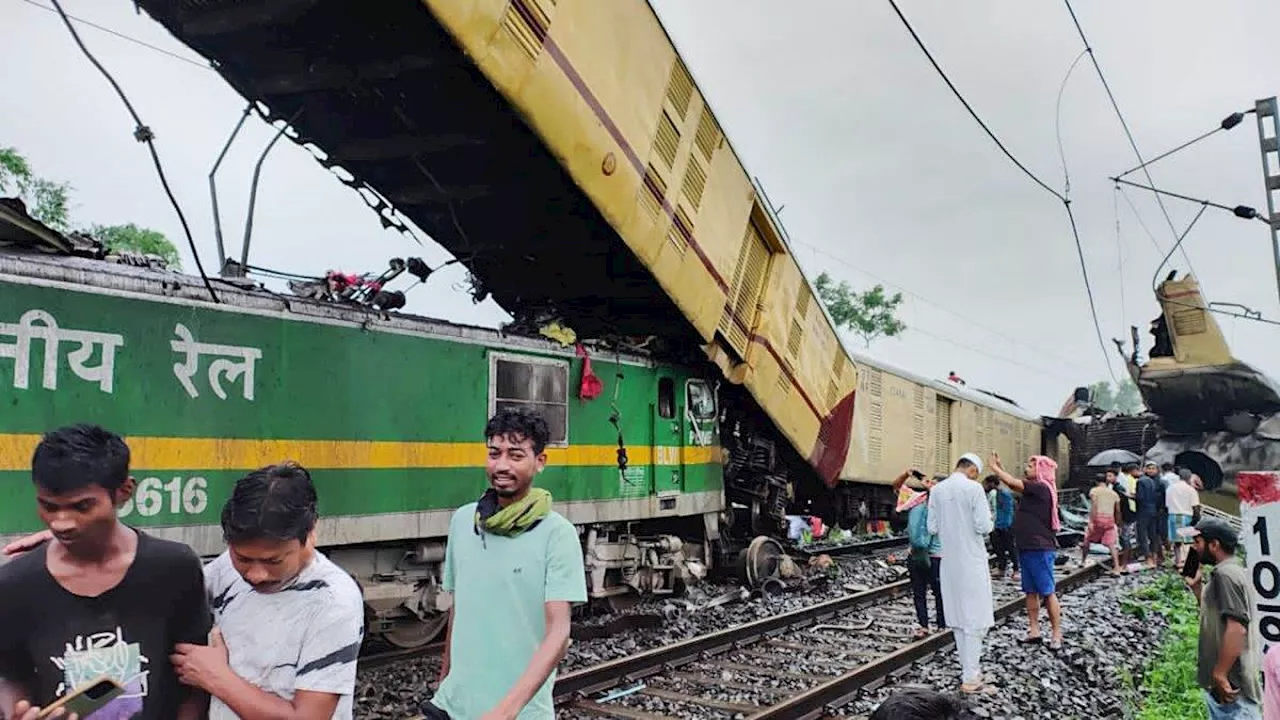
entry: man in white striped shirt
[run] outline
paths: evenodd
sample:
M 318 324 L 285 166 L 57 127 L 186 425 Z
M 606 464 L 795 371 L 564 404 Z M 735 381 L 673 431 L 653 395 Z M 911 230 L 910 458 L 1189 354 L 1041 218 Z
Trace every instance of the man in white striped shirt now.
M 210 720 L 265 720 L 285 717 L 312 720 L 352 720 L 357 659 L 363 638 L 364 616 L 362 593 L 352 577 L 315 549 L 316 493 L 307 470 L 289 462 L 258 469 L 238 481 L 222 512 L 221 522 L 228 549 L 204 567 L 204 580 L 215 618 L 209 646 L 178 644 L 170 658 L 181 681 L 210 693 Z M 52 537 L 47 529 L 4 546 L 3 554 L 12 556 L 29 550 Z
M 203 689 L 211 695 L 210 720 L 252 720 L 286 717 L 313 720 L 352 720 L 357 658 L 363 637 L 364 612 L 361 593 L 353 578 L 315 549 L 316 493 L 306 469 L 287 462 L 258 470 L 240 479 L 222 511 L 222 528 L 229 549 L 205 567 L 205 583 L 214 615 L 214 635 L 210 646 L 178 645 L 171 659 L 181 681 Z

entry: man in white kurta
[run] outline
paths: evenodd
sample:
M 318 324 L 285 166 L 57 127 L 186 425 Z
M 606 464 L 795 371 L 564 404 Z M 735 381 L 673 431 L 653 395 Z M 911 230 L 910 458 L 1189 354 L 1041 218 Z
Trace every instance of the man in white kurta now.
M 961 664 L 963 692 L 976 692 L 983 689 L 980 661 L 983 637 L 994 622 L 993 602 L 988 557 L 984 540 L 994 526 L 983 487 L 977 480 L 983 470 L 980 458 L 971 453 L 962 456 L 952 474 L 932 488 L 928 504 L 928 531 L 938 535 L 944 548 L 940 571 L 941 587 L 947 625 L 952 628 Z

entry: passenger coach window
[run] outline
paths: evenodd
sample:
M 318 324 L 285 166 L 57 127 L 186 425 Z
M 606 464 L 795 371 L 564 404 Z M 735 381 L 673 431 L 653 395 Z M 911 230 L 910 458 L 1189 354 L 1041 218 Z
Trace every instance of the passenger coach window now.
M 687 404 L 694 417 L 701 420 L 707 420 L 715 418 L 716 414 L 714 397 L 711 388 L 703 381 L 690 381 L 688 385 L 688 395 Z
M 554 445 L 567 445 L 568 368 L 568 362 L 547 359 L 492 355 L 491 365 L 490 410 L 494 412 L 513 407 L 529 407 L 540 413 L 547 421 L 550 432 L 550 442 Z
M 658 412 L 661 418 L 670 419 L 675 417 L 675 390 L 674 381 L 670 378 L 664 377 L 659 379 L 658 390 Z

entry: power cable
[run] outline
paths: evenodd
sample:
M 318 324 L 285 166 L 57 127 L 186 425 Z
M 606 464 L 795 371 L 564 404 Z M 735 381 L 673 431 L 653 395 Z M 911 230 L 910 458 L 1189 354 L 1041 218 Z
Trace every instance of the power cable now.
M 67 17 L 79 23 L 106 33 L 116 37 L 203 69 L 213 71 L 213 66 L 198 62 L 190 58 L 182 56 L 113 29 L 67 13 Z M 34 0 L 21 0 L 32 6 L 58 15 L 60 10 L 39 3 Z
M 897 289 L 923 303 L 943 311 L 1001 339 L 1013 346 L 1025 348 L 1038 356 L 1050 354 L 1048 351 L 1013 338 L 1001 331 L 972 319 L 953 310 L 940 303 L 902 286 L 890 282 L 855 265 L 847 259 L 829 252 L 803 240 L 793 239 L 793 243 L 806 247 L 815 253 L 826 257 L 857 272 L 864 274 L 881 283 Z M 940 338 L 960 347 L 971 348 L 949 338 Z M 940 337 L 934 333 L 933 337 Z
M 1103 87 L 1120 122 L 1130 145 L 1150 186 L 1154 187 L 1155 183 L 1147 168 L 1147 164 L 1137 146 L 1133 135 L 1101 68 L 1094 52 L 1071 5 L 1070 0 L 1063 0 Z M 1156 200 L 1174 237 L 1177 238 L 1178 233 L 1161 197 L 1157 193 Z M 1194 272 L 1191 261 L 1184 248 L 1182 254 L 1187 263 L 1189 273 Z
M 1212 207 L 1230 212 L 1237 217 L 1246 220 L 1255 219 L 1269 225 L 1268 221 L 1254 208 L 1244 205 L 1238 205 L 1233 207 L 1203 199 L 1196 198 L 1169 191 L 1142 185 L 1116 177 L 1111 179 L 1115 182 L 1142 189 L 1149 190 L 1160 195 L 1166 195 L 1204 206 Z
M 1118 267 L 1116 276 L 1122 280 L 1117 283 L 1119 287 L 1122 327 L 1127 326 L 1127 313 L 1125 291 L 1126 282 L 1122 281 L 1125 278 L 1124 269 L 1124 245 L 1122 237 L 1119 213 L 1119 201 L 1120 187 L 1116 184 L 1113 194 L 1113 208 L 1115 224 L 1115 233 Z
M 1123 198 L 1146 235 L 1158 252 L 1164 252 L 1164 249 L 1156 239 L 1145 222 L 1131 199 L 1125 190 L 1118 183 L 1113 187 L 1118 190 Z
M 1233 113 L 1222 120 L 1219 126 L 1151 159 L 1140 165 L 1120 173 L 1117 177 L 1123 177 L 1145 167 L 1152 165 L 1160 160 L 1165 158 L 1219 132 L 1232 129 L 1242 122 L 1244 115 L 1256 112 L 1256 108 L 1245 111 Z
M 1155 270 L 1152 280 L 1152 287 L 1153 293 L 1158 295 L 1159 289 L 1159 274 L 1194 226 L 1203 215 L 1210 205 L 1206 203 L 1201 206 L 1199 211 L 1194 217 L 1186 228 L 1181 234 L 1175 246 L 1169 250 Z
M 1086 53 L 1082 51 L 1071 64 L 1062 81 L 1057 97 L 1055 113 L 1055 132 L 1064 178 L 1064 199 L 1070 195 L 1070 179 L 1062 140 L 1061 125 L 1061 110 L 1062 100 L 1067 84 L 1076 66 Z
M 203 267 L 188 223 L 169 185 L 157 152 L 154 145 L 154 133 L 145 125 L 129 100 L 114 78 L 86 47 L 58 0 L 51 0 L 74 40 L 84 54 L 109 82 L 128 110 L 136 125 L 133 137 L 147 145 L 156 171 L 165 192 L 180 221 L 201 278 L 214 304 L 220 301 Z
M 1095 301 L 1084 258 L 1078 229 L 1068 197 L 1056 191 L 1025 167 L 1005 146 L 965 99 L 934 58 L 898 6 L 895 0 L 888 1 L 901 21 L 927 59 L 955 96 L 989 137 L 1013 164 L 1044 190 L 1059 200 L 1063 205 L 1068 217 L 1081 267 L 1082 274 L 1099 348 L 1103 353 L 1108 372 L 1114 382 L 1118 385 L 1119 381 L 1111 364 L 1111 359 L 1101 332 Z

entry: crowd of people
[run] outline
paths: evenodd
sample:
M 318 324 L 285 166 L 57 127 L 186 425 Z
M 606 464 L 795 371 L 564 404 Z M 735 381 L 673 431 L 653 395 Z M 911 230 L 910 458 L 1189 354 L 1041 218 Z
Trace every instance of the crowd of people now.
M 248 473 L 237 482 L 220 515 L 226 551 L 205 565 L 186 544 L 161 539 L 120 522 L 117 512 L 135 492 L 128 445 L 117 435 L 96 425 L 72 425 L 44 434 L 31 457 L 36 515 L 46 529 L 4 548 L 11 559 L 0 572 L 0 718 L 34 720 L 52 706 L 52 716 L 76 720 L 76 705 L 63 703 L 106 679 L 106 695 L 78 697 L 96 708 L 93 718 L 198 719 L 352 718 L 356 668 L 364 631 L 363 595 L 352 577 L 316 550 L 317 494 L 306 468 L 287 461 Z M 571 604 L 587 600 L 581 549 L 575 528 L 552 508 L 552 496 L 533 482 L 546 465 L 547 423 L 535 412 L 516 408 L 495 414 L 484 428 L 489 486 L 477 501 L 459 508 L 450 519 L 442 583 L 453 596 L 438 689 L 421 703 L 428 720 L 538 720 L 555 717 L 551 693 L 557 667 L 569 644 Z M 952 630 L 960 663 L 960 690 L 967 694 L 995 692 L 980 669 L 984 638 L 994 623 L 990 542 L 997 578 L 1009 570 L 1024 592 L 1029 628 L 1021 643 L 1042 644 L 1041 607 L 1049 618 L 1048 648 L 1057 652 L 1065 644 L 1055 580 L 1060 525 L 1055 460 L 1032 455 L 1015 477 L 993 453 L 985 479 L 982 459 L 971 453 L 962 456 L 949 476 L 931 479 L 912 467 L 893 480 L 908 525 L 909 571 L 921 639 L 929 635 L 928 596 L 933 595 L 937 631 Z M 1256 604 L 1250 577 L 1237 556 L 1238 533 L 1221 520 L 1199 517 L 1198 478 L 1149 463 L 1108 469 L 1090 492 L 1090 512 L 1081 564 L 1095 542 L 1111 552 L 1113 574 L 1161 567 L 1167 551 L 1201 606 L 1198 680 L 1211 718 L 1258 718 L 1262 702 L 1260 649 L 1248 633 Z M 964 701 L 920 690 L 897 693 L 877 710 L 874 717 L 964 717 Z M 1280 679 L 1269 684 L 1268 720 L 1280 715 Z M 1268 678 L 1280 673 L 1280 655 L 1267 663 Z
M 938 629 L 952 629 L 961 668 L 960 691 L 966 694 L 995 692 L 983 677 L 980 664 L 983 638 L 993 624 L 990 543 L 997 578 L 1010 568 L 1025 597 L 1029 630 L 1019 643 L 1042 644 L 1041 607 L 1045 608 L 1050 628 L 1049 649 L 1063 648 L 1061 606 L 1056 595 L 1055 566 L 1059 564 L 1057 534 L 1060 529 L 1055 460 L 1044 456 L 1029 457 L 1019 478 L 1004 470 L 997 453 L 990 458 L 991 475 L 980 481 L 984 465 L 978 456 L 966 453 L 949 476 L 928 478 L 912 467 L 892 481 L 899 494 L 898 511 L 907 513 L 910 579 L 921 639 L 929 634 L 928 597 L 932 588 Z M 1239 533 L 1218 518 L 1200 518 L 1200 479 L 1189 470 L 1148 462 L 1109 467 L 1089 492 L 1089 518 L 1078 564 L 1088 564 L 1092 545 L 1099 544 L 1110 554 L 1112 576 L 1170 566 L 1179 571 L 1200 605 L 1197 676 L 1210 720 L 1262 718 L 1263 666 L 1257 640 L 1248 636 L 1257 603 L 1249 575 L 1238 555 Z M 970 717 L 962 700 L 912 688 L 889 698 L 872 717 L 935 718 L 939 720 Z M 1266 720 L 1280 720 L 1280 654 L 1271 653 L 1266 664 L 1267 692 L 1273 696 L 1266 704 Z M 908 486 L 914 477 L 917 492 Z
M 3 549 L 11 558 L 0 570 L 0 719 L 33 720 L 52 708 L 50 717 L 77 720 L 77 708 L 97 720 L 352 719 L 357 663 L 365 627 L 363 595 L 353 578 L 316 549 L 317 493 L 306 468 L 287 461 L 248 473 L 237 482 L 220 515 L 226 551 L 205 565 L 188 545 L 155 537 L 120 521 L 117 512 L 134 493 L 129 447 L 119 435 L 95 425 L 72 425 L 44 434 L 30 461 L 37 516 L 46 529 Z M 456 510 L 449 525 L 442 584 L 453 596 L 438 689 L 422 702 L 422 713 L 432 720 L 548 720 L 554 717 L 552 694 L 556 667 L 570 643 L 570 605 L 587 601 L 582 553 L 576 529 L 552 508 L 551 494 L 532 483 L 545 466 L 549 430 L 543 417 L 523 408 L 499 411 L 485 426 L 489 487 L 478 500 Z M 95 696 L 84 692 L 91 687 L 108 688 Z

